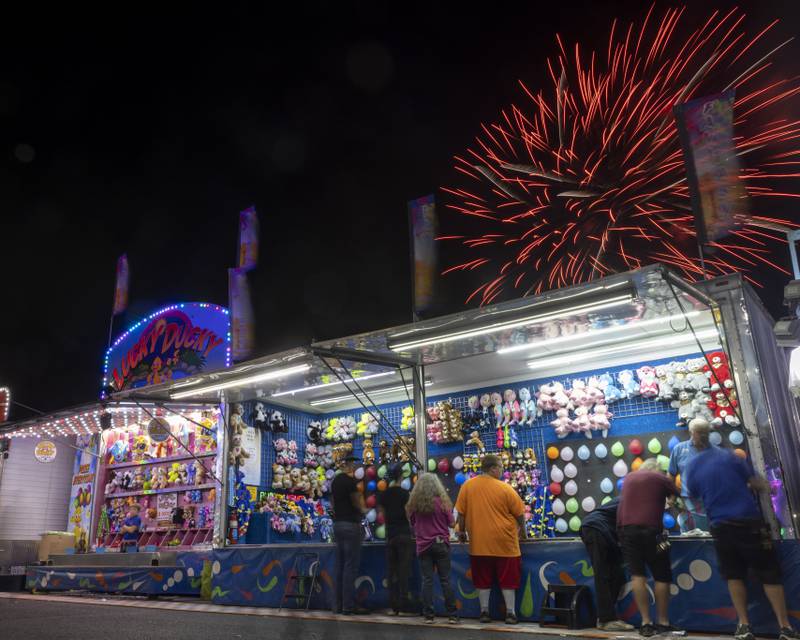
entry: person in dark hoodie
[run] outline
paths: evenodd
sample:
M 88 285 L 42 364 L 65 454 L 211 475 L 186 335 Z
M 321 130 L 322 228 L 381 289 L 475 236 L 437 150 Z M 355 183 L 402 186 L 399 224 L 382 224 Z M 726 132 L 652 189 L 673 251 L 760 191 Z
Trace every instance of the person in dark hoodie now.
M 580 531 L 580 535 L 589 555 L 593 569 L 598 616 L 597 628 L 606 631 L 631 631 L 635 627 L 617 618 L 615 607 L 620 592 L 626 580 L 623 565 L 623 560 L 616 529 L 617 515 L 620 499 L 617 497 L 588 514 L 584 519 Z

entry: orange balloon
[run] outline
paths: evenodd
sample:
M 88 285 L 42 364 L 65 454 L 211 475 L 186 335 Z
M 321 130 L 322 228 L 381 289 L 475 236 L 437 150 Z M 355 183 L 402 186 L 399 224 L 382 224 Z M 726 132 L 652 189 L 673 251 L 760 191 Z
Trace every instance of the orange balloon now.
M 387 487 L 387 484 L 385 480 L 380 480 L 377 484 L 377 490 L 381 492 L 385 491 Z
M 363 482 L 359 482 L 357 486 L 357 488 L 359 492 L 364 493 L 365 489 L 364 484 Z
M 680 474 L 677 474 L 675 478 L 675 483 L 676 487 L 680 490 L 682 487 Z
M 640 457 L 636 457 L 631 464 L 631 467 L 632 471 L 636 471 L 640 468 L 643 463 L 643 461 Z
M 418 475 L 414 475 L 413 477 L 412 475 L 412 484 L 415 484 L 417 480 Z
M 744 450 L 740 448 L 736 448 L 733 453 L 743 459 L 747 459 L 747 454 Z
M 559 456 L 559 451 L 557 447 L 553 446 L 552 446 L 547 449 L 547 456 L 550 460 L 554 460 L 558 458 Z

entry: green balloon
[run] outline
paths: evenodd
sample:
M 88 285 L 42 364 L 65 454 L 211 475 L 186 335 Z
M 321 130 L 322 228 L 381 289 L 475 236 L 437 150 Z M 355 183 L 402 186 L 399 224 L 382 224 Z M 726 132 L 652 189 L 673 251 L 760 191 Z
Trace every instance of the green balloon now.
M 668 472 L 670 462 L 670 458 L 664 455 L 657 455 L 657 461 L 661 470 L 664 472 Z
M 618 441 L 612 445 L 611 450 L 612 454 L 618 457 L 620 457 L 624 454 L 625 450 L 624 445 Z
M 601 502 L 601 505 L 604 505 L 610 502 L 611 502 L 612 498 L 609 496 L 605 496 Z
M 387 470 L 386 465 L 381 465 L 383 466 L 380 466 L 377 473 L 378 473 L 378 477 L 382 479 L 386 476 Z
M 658 454 L 662 451 L 662 446 L 659 440 L 654 438 L 649 441 L 648 446 L 648 450 L 653 454 Z
M 569 522 L 569 528 L 574 532 L 580 531 L 581 523 L 581 519 L 577 516 L 573 516 Z
M 578 511 L 579 507 L 578 501 L 574 497 L 568 499 L 565 506 L 567 511 L 574 514 Z
M 412 472 L 410 463 L 406 463 L 403 467 L 403 478 L 407 478 L 411 475 L 411 471 Z
M 384 539 L 386 534 L 385 527 L 384 525 L 381 525 L 376 528 L 375 533 L 376 537 L 380 539 Z
M 435 472 L 437 468 L 437 464 L 435 460 L 431 458 L 430 457 L 427 464 L 429 472 Z

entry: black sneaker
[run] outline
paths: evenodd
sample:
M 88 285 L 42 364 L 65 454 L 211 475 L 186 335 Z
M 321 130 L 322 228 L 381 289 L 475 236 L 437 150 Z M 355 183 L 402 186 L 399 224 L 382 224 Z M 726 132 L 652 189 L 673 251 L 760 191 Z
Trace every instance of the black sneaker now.
M 424 623 L 427 624 L 433 624 L 435 620 L 434 616 L 425 616 Z
M 518 624 L 518 620 L 517 617 L 514 612 L 508 612 L 505 619 L 505 624 L 510 625 L 514 625 Z
M 790 627 L 783 627 L 780 631 L 778 640 L 795 640 L 800 639 L 800 632 Z
M 647 638 L 655 636 L 659 633 L 655 625 L 651 623 L 649 623 L 641 626 L 638 631 L 639 635 Z
M 459 620 L 458 616 L 454 615 L 450 615 L 448 619 L 448 623 L 451 624 L 458 624 Z
M 658 634 L 669 634 L 677 636 L 686 636 L 686 630 L 676 627 L 671 624 L 664 625 L 660 624 L 656 624 L 656 629 Z
M 749 624 L 738 624 L 733 637 L 737 640 L 755 640 L 755 636 Z
M 492 619 L 488 612 L 489 611 L 481 611 L 479 619 L 480 624 L 481 623 L 491 623 Z

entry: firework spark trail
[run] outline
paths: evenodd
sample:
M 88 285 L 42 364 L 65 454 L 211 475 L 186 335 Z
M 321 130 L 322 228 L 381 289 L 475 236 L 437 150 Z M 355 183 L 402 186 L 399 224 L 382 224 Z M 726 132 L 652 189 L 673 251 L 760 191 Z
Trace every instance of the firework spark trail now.
M 439 240 L 461 243 L 469 255 L 442 274 L 470 271 L 480 275 L 482 283 L 466 300 L 488 304 L 503 295 L 518 296 L 577 283 L 660 260 L 692 280 L 702 278 L 683 156 L 672 112 L 674 104 L 736 88 L 734 145 L 743 165 L 740 177 L 749 198 L 750 219 L 800 227 L 796 222 L 775 216 L 775 205 L 798 198 L 786 181 L 800 177 L 800 122 L 774 112 L 800 93 L 799 78 L 769 78 L 775 56 L 790 41 L 770 43 L 777 19 L 750 36 L 744 31 L 745 15 L 737 9 L 714 14 L 686 34 L 684 8 L 669 9 L 659 17 L 653 4 L 640 25 L 612 22 L 607 46 L 599 53 L 556 36 L 556 55 L 546 63 L 551 87 L 537 91 L 519 80 L 525 102 L 502 110 L 498 122 L 482 125 L 474 146 L 455 158 L 455 168 L 468 185 L 444 188 L 447 209 L 455 214 L 442 222 L 448 233 Z M 706 266 L 710 276 L 739 271 L 753 284 L 752 272 L 764 269 L 786 271 L 770 257 L 783 239 L 743 220 L 729 237 L 710 243 Z M 462 215 L 485 228 L 475 235 L 463 232 Z

